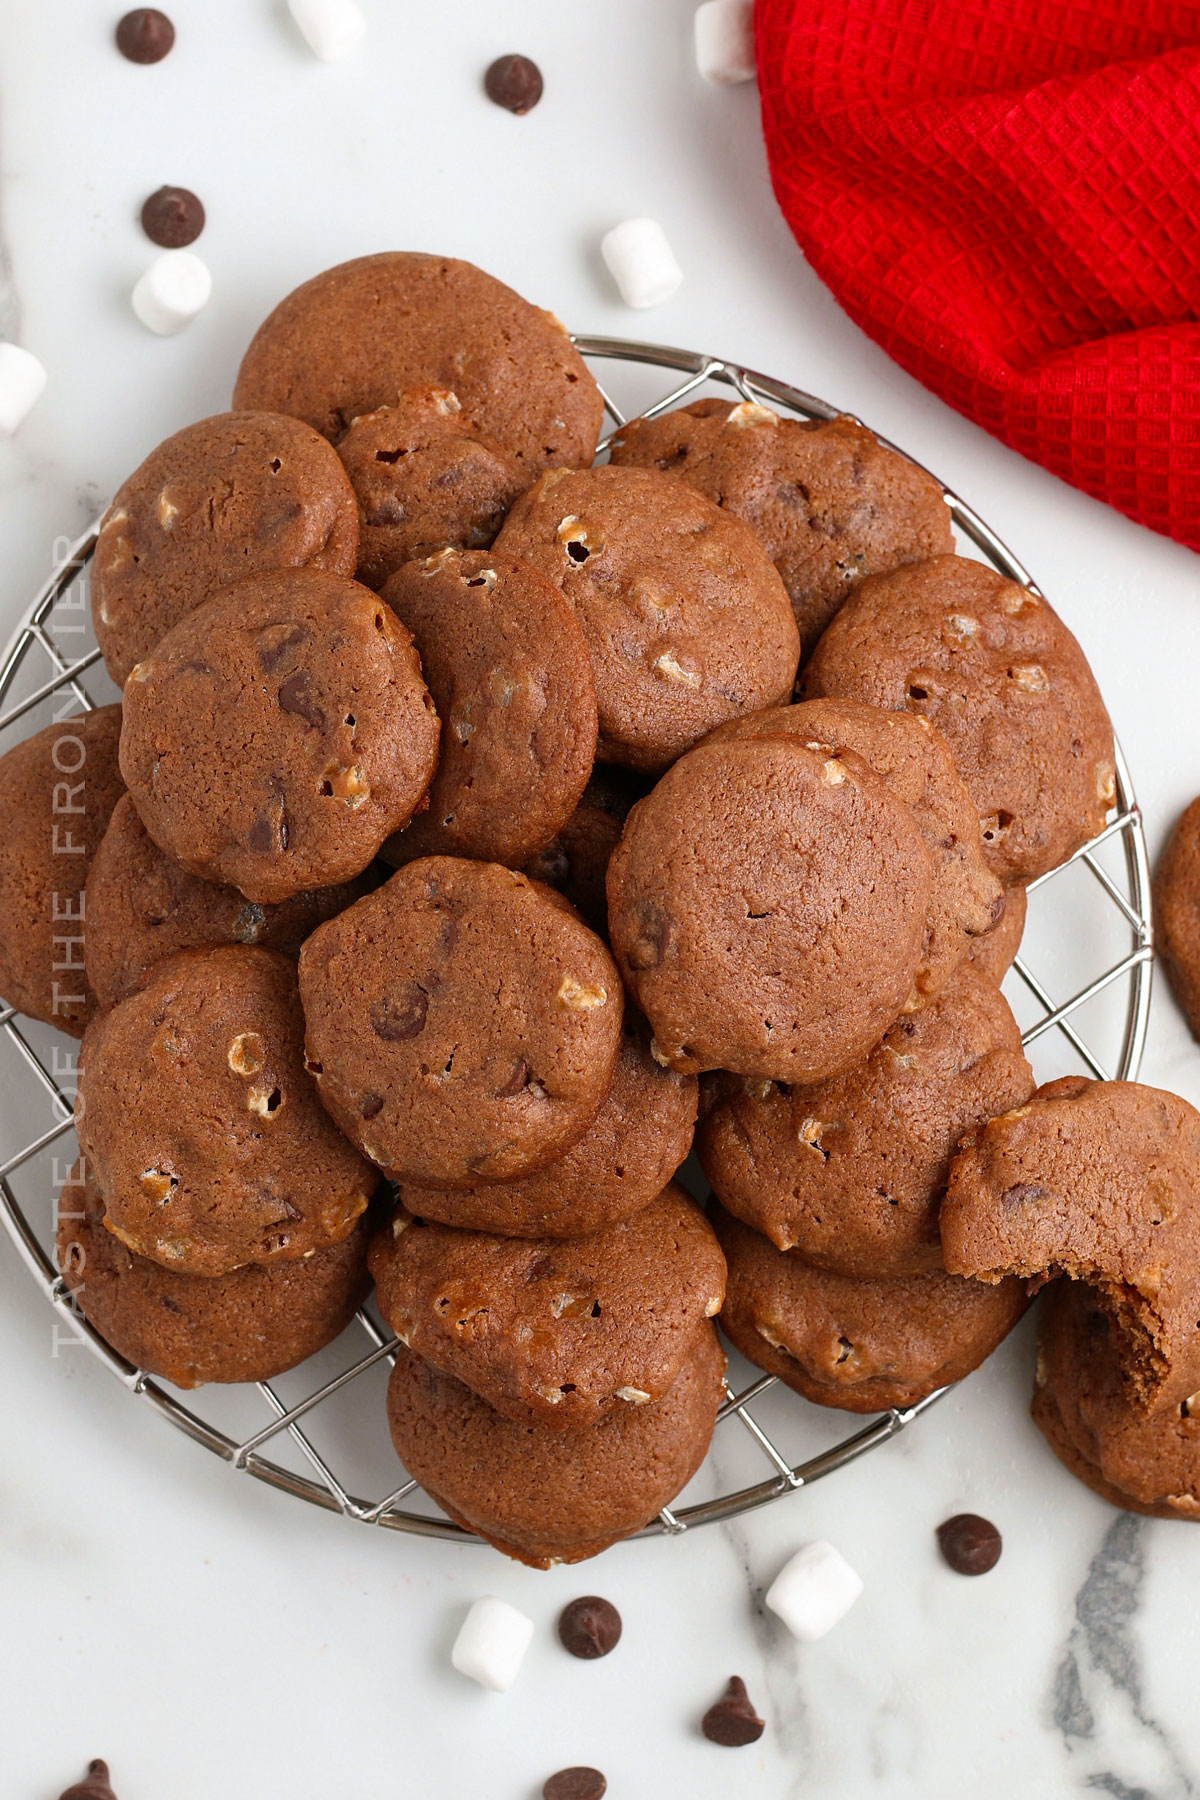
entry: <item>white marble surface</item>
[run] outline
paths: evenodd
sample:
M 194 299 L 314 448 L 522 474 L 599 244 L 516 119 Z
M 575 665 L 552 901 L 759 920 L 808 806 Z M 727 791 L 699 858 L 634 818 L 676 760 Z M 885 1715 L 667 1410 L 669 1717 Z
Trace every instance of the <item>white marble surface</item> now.
M 912 1797 L 1105 1795 L 1176 1800 L 1200 1787 L 1196 1692 L 1200 1532 L 1115 1514 L 1060 1471 L 1028 1420 L 1029 1328 L 909 1434 L 834 1479 L 726 1528 L 623 1547 L 583 1570 L 534 1575 L 484 1550 L 420 1542 L 344 1524 L 232 1474 L 156 1420 L 80 1349 L 53 1358 L 49 1314 L 5 1242 L 0 1245 L 0 1665 L 0 1800 L 52 1800 L 94 1754 L 109 1758 L 121 1800 L 380 1795 L 416 1800 L 532 1800 L 556 1766 L 589 1761 L 607 1770 L 613 1800 Z M 371 35 L 353 59 L 329 68 L 311 58 L 275 0 L 174 0 L 178 47 L 157 69 L 127 66 L 109 45 L 118 2 L 4 0 L 0 112 L 0 331 L 34 349 L 51 371 L 46 396 L 0 459 L 5 629 L 48 569 L 55 539 L 78 532 L 123 475 L 170 429 L 225 404 L 239 352 L 269 304 L 322 265 L 379 247 L 422 247 L 470 256 L 583 330 L 635 334 L 719 350 L 807 386 L 860 413 L 952 480 L 1024 557 L 1093 657 L 1135 773 L 1153 842 L 1200 785 L 1200 566 L 1193 557 L 1074 493 L 946 410 L 862 338 L 803 264 L 772 204 L 758 135 L 754 89 L 707 90 L 690 64 L 691 0 L 364 0 Z M 152 339 L 128 311 L 128 292 L 152 253 L 135 223 L 142 198 L 163 181 L 194 186 L 210 210 L 201 249 L 216 283 L 210 309 L 177 340 Z M 800 1538 L 832 1538 L 866 1578 L 865 1597 L 829 1639 L 800 1650 L 761 1609 L 761 1591 Z M 538 1634 L 515 1689 L 487 1696 L 449 1671 L 448 1648 L 466 1605 L 479 1591 L 495 1591 L 533 1615 Z M 596 262 L 599 235 L 619 218 L 645 212 L 664 221 L 688 278 L 657 314 L 626 314 Z M 599 1589 L 627 1620 L 620 1650 L 601 1664 L 576 1664 L 558 1650 L 550 1626 L 563 1600 Z M 979 1582 L 956 1579 L 937 1562 L 933 1526 L 964 1506 L 990 1514 L 1006 1534 L 1004 1560 Z M 769 1719 L 759 1746 L 733 1753 L 705 1744 L 696 1721 L 735 1670 Z M 544 104 L 525 120 L 496 111 L 477 92 L 483 66 L 512 48 L 536 56 L 547 75 Z M 1200 1101 L 1200 1059 L 1160 986 L 1143 1073 Z

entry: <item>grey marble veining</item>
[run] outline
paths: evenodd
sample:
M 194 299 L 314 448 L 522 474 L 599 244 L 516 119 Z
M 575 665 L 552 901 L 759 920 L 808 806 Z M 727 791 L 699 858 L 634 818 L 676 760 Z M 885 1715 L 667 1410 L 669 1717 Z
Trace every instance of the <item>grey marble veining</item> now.
M 1197 1793 L 1197 1780 L 1172 1733 L 1153 1715 L 1145 1690 L 1138 1634 L 1144 1622 L 1147 1520 L 1125 1513 L 1114 1518 L 1090 1564 L 1086 1578 L 1075 1599 L 1075 1622 L 1053 1680 L 1053 1720 L 1087 1788 L 1125 1800 L 1188 1800 Z

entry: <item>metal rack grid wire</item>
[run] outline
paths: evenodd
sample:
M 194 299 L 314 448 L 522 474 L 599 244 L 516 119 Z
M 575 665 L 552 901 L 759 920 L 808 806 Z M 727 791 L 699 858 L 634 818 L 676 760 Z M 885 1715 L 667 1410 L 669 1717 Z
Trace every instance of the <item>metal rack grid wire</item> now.
M 0 1005 L 0 1090 L 16 1078 L 33 1079 L 49 1118 L 25 1143 L 0 1142 L 0 1197 L 6 1226 L 31 1275 L 76 1341 L 84 1342 L 119 1379 L 180 1430 L 230 1465 L 305 1501 L 359 1522 L 452 1541 L 479 1541 L 437 1512 L 404 1508 L 419 1486 L 412 1478 L 396 1482 L 379 1499 L 360 1497 L 329 1451 L 317 1447 L 311 1425 L 322 1409 L 336 1408 L 369 1371 L 391 1365 L 398 1347 L 368 1305 L 338 1341 L 342 1367 L 292 1400 L 282 1397 L 277 1380 L 236 1391 L 254 1395 L 262 1421 L 248 1431 L 232 1432 L 214 1416 L 210 1388 L 185 1396 L 115 1353 L 81 1316 L 53 1260 L 52 1231 L 38 1231 L 32 1207 L 17 1196 L 18 1178 L 52 1150 L 64 1150 L 72 1141 L 72 1090 L 55 1056 L 37 1044 L 35 1031 Z M 1153 950 L 1149 868 L 1141 819 L 1124 759 L 1118 746 L 1116 808 L 1102 835 L 1029 890 L 1062 883 L 1068 869 L 1084 869 L 1094 882 L 1093 901 L 1115 913 L 1125 950 L 1060 995 L 1021 956 L 1012 970 L 1034 1012 L 1022 1036 L 1035 1053 L 1053 1033 L 1087 1072 L 1099 1078 L 1134 1078 L 1140 1063 L 1148 1019 Z M 50 705 L 57 717 L 98 704 L 84 678 L 105 679 L 95 644 L 72 656 L 61 644 L 68 628 L 76 636 L 85 630 L 87 573 L 97 534 L 94 526 L 67 552 L 21 622 L 0 661 L 0 747 L 7 748 Z M 723 1442 L 736 1418 L 759 1468 L 760 1478 L 663 1511 L 641 1534 L 676 1534 L 759 1507 L 830 1474 L 895 1436 L 948 1391 L 942 1389 L 911 1408 L 884 1413 L 833 1444 L 799 1460 L 784 1451 L 761 1419 L 761 1404 L 777 1383 L 765 1374 L 728 1387 L 717 1425 Z M 672 348 L 601 337 L 576 337 L 578 349 L 607 375 L 657 369 L 676 376 L 669 389 L 635 405 L 636 416 L 656 416 L 712 387 L 805 419 L 830 419 L 839 411 L 813 395 L 724 359 Z M 954 525 L 984 559 L 1010 578 L 1040 593 L 1027 571 L 967 502 L 942 484 Z M 1099 998 L 1123 989 L 1126 1000 L 1112 1052 L 1099 1051 L 1079 1015 Z M 1052 923 L 1079 934 L 1079 895 Z M 787 1393 L 795 1418 L 808 1428 L 820 1410 Z M 603 382 L 605 410 L 615 432 L 627 416 Z M 1105 846 L 1121 852 L 1116 872 L 1105 863 Z M 289 1449 L 295 1466 L 283 1464 L 279 1445 Z

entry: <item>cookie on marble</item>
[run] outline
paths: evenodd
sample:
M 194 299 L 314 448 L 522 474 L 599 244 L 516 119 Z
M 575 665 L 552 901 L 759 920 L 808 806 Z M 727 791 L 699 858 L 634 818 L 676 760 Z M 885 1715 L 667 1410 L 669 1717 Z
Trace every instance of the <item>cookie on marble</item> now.
M 1194 1035 L 1200 1039 L 1200 799 L 1196 799 L 1182 813 L 1159 860 L 1155 874 L 1153 892 L 1157 944 L 1170 984 Z
M 107 706 L 51 725 L 12 748 L 0 760 L 0 997 L 16 1010 L 79 1037 L 96 1004 L 85 971 L 87 923 L 83 892 L 90 864 L 124 789 L 118 766 L 121 707 Z
M 1065 1275 L 1091 1284 L 1097 1302 L 1113 1319 L 1132 1402 L 1144 1411 L 1180 1404 L 1200 1388 L 1200 1113 L 1176 1095 L 1133 1082 L 1103 1082 L 1071 1077 L 1045 1085 L 1030 1103 L 994 1119 L 966 1139 L 952 1166 L 940 1222 L 946 1268 L 990 1282 L 1014 1274 L 1027 1278 Z
M 335 445 L 353 485 L 359 510 L 358 580 L 377 591 L 406 561 L 427 556 L 441 548 L 482 549 L 490 547 L 512 503 L 531 479 L 517 458 L 463 424 L 461 402 L 448 389 L 429 387 L 401 394 L 396 401 L 353 419 Z
M 766 1236 L 780 1250 L 797 1249 L 808 1262 L 843 1275 L 870 1278 L 916 1275 L 943 1268 L 939 1214 L 953 1155 L 965 1133 L 1030 1098 L 1035 1084 L 1012 1013 L 996 986 L 967 963 L 932 1004 L 900 1018 L 876 1049 L 851 1072 L 820 1084 L 787 1086 L 724 1075 L 706 1078 L 705 1106 L 696 1141 L 700 1160 L 713 1189 L 728 1210 Z
M 410 1213 L 451 1226 L 521 1238 L 574 1239 L 619 1223 L 651 1203 L 682 1165 L 691 1149 L 698 1102 L 697 1077 L 669 1070 L 651 1055 L 649 1029 L 627 1008 L 621 1046 L 610 1090 L 582 1137 L 553 1162 L 525 1177 L 448 1190 L 404 1181 L 400 1196 Z
M 572 1431 L 597 1425 L 609 1412 L 657 1403 L 673 1384 L 704 1323 L 719 1311 L 725 1288 L 724 1258 L 705 1215 L 685 1191 L 673 1184 L 632 1218 L 571 1241 L 513 1238 L 422 1222 L 401 1209 L 373 1240 L 369 1260 L 383 1317 L 402 1342 L 424 1360 L 462 1382 L 508 1420 Z
M 182 618 L 218 589 L 243 578 L 304 566 L 343 577 L 354 574 L 358 545 L 358 510 L 352 485 L 336 453 L 316 430 L 280 413 L 243 411 L 217 415 L 186 427 L 163 442 L 122 485 L 103 519 L 91 567 L 91 606 L 96 636 L 111 677 L 122 687 L 131 671 Z
M 598 765 L 593 771 L 574 812 L 543 851 L 525 867 L 526 874 L 559 890 L 579 911 L 592 928 L 606 937 L 608 930 L 606 879 L 608 865 L 620 839 L 631 806 L 648 791 L 645 781 L 639 781 L 628 772 L 610 765 Z
M 581 1138 L 610 1090 L 622 1039 L 623 998 L 619 976 L 607 949 L 558 894 L 498 865 L 437 856 L 408 864 L 379 889 L 313 933 L 301 951 L 299 967 L 309 1061 L 322 1101 L 343 1132 L 395 1181 L 464 1188 L 530 1173 L 555 1159 Z
M 985 935 L 973 939 L 968 948 L 967 957 L 977 969 L 999 985 L 1003 980 L 1019 953 L 1027 918 L 1027 893 L 1022 885 L 1014 885 L 1005 889 L 1005 908 L 998 921 Z
M 469 263 L 421 253 L 389 252 L 357 258 L 319 274 L 289 294 L 262 324 L 243 358 L 235 388 L 235 406 L 273 409 L 299 417 L 332 441 L 341 436 L 353 419 L 394 403 L 404 391 L 433 386 L 454 392 L 461 404 L 463 425 L 512 454 L 532 478 L 547 467 L 587 465 L 595 454 L 604 406 L 593 377 L 559 321 Z
M 838 696 L 927 717 L 948 739 L 960 773 L 980 813 L 989 865 L 1005 884 L 1026 883 L 1060 864 L 1101 830 L 1116 796 L 1113 732 L 1105 707 L 1081 647 L 1042 597 L 981 563 L 958 557 L 938 557 L 869 579 L 858 588 L 825 632 L 801 678 L 802 697 Z
M 927 1002 L 940 992 L 974 943 L 997 924 L 1005 908 L 1004 888 L 986 866 L 978 815 L 944 737 L 924 719 L 853 701 L 821 699 L 753 715 L 718 728 L 709 741 L 782 737 L 835 752 L 850 751 L 861 757 L 909 809 L 929 853 L 933 878 L 931 910 L 927 921 L 925 951 L 914 980 L 914 1002 Z
M 790 739 L 763 738 L 703 745 L 681 759 L 631 812 L 607 874 L 612 946 L 630 991 L 651 1023 L 659 1055 L 685 1073 L 714 1069 L 787 1082 L 820 1080 L 853 1067 L 883 1036 L 911 996 L 924 949 L 932 886 L 930 858 L 911 812 L 872 770 L 850 751 L 835 756 Z
M 496 542 L 497 550 L 530 561 L 559 586 L 578 615 L 592 655 L 600 722 L 599 759 L 646 771 L 659 772 L 723 720 L 780 703 L 792 696 L 800 641 L 783 584 L 750 527 L 695 490 L 655 470 L 604 467 L 575 471 L 557 469 L 542 477 L 515 503 Z
M 781 416 L 761 403 L 708 398 L 652 419 L 633 419 L 616 433 L 610 454 L 613 464 L 654 468 L 676 474 L 753 527 L 782 576 L 794 609 L 806 656 L 858 581 L 868 576 L 954 550 L 951 523 L 942 488 L 934 478 L 848 416 L 804 422 Z
M 260 906 L 351 880 L 368 867 L 386 838 L 406 824 L 425 797 L 436 766 L 439 724 L 410 635 L 380 599 L 356 582 L 304 569 L 245 581 L 222 591 L 182 620 L 134 670 L 126 686 L 120 757 L 122 772 L 147 831 L 158 846 L 196 877 L 233 886 Z
M 935 1271 L 886 1279 L 857 1279 L 814 1267 L 795 1251 L 781 1252 L 758 1233 L 714 1205 L 712 1218 L 728 1264 L 727 1292 L 719 1324 L 731 1343 L 749 1360 L 813 1402 L 858 1413 L 872 1413 L 911 1406 L 939 1388 L 967 1376 L 987 1358 L 1018 1321 L 1027 1303 L 1024 1283 L 1011 1279 L 994 1286 Z
M 75 1113 L 80 1145 L 106 1203 L 105 1226 L 131 1251 L 184 1274 L 219 1277 L 248 1264 L 298 1260 L 347 1238 L 378 1183 L 378 1173 L 344 1140 L 320 1105 L 303 1061 L 303 1024 L 293 963 L 278 952 L 240 945 L 179 952 L 155 966 L 144 988 L 94 1019 L 84 1038 Z
M 117 1353 L 140 1369 L 187 1390 L 205 1383 L 257 1382 L 273 1378 L 320 1351 L 343 1331 L 371 1289 L 366 1260 L 369 1226 L 362 1218 L 343 1241 L 297 1261 L 245 1266 L 221 1276 L 188 1275 L 131 1252 L 105 1225 L 105 1202 L 90 1170 L 77 1162 L 60 1196 L 57 1217 L 57 1263 L 79 1311 Z
M 1200 1395 L 1147 1415 L 1131 1403 L 1121 1368 L 1121 1350 L 1110 1319 L 1085 1284 L 1061 1280 L 1053 1284 L 1041 1302 L 1037 1377 L 1032 1411 L 1035 1420 L 1062 1461 L 1089 1486 L 1118 1506 L 1167 1518 L 1200 1519 Z
M 671 1389 L 653 1405 L 622 1407 L 594 1426 L 569 1432 L 506 1420 L 460 1382 L 401 1347 L 388 1388 L 388 1419 L 394 1446 L 405 1468 L 450 1517 L 517 1561 L 539 1568 L 585 1560 L 644 1526 L 685 1487 L 704 1459 L 722 1399 L 725 1361 L 712 1326 L 704 1326 Z
M 588 646 L 574 612 L 557 588 L 529 564 L 486 550 L 445 550 L 424 561 L 408 563 L 386 582 L 382 597 L 412 635 L 442 727 L 439 761 L 426 808 L 382 847 L 385 860 L 397 865 L 428 855 L 458 855 L 520 867 L 548 845 L 579 803 L 595 758 L 598 712 Z
M 198 879 L 172 860 L 150 838 L 128 793 L 119 800 L 89 867 L 86 891 L 86 957 L 88 981 L 100 1004 L 109 1007 L 141 987 L 154 964 L 178 950 L 221 944 L 251 944 L 297 957 L 301 945 L 318 924 L 338 914 L 377 884 L 373 871 L 335 887 L 311 890 L 270 906 L 247 901 L 237 889 Z

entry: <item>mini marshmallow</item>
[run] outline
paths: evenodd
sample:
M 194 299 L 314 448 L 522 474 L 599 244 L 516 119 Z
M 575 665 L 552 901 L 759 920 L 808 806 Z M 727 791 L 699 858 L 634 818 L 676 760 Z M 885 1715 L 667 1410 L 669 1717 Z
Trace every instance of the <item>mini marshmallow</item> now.
M 10 435 L 15 432 L 39 398 L 46 384 L 47 376 L 45 368 L 35 356 L 14 343 L 0 343 L 0 435 Z
M 154 261 L 139 279 L 132 293 L 132 307 L 139 320 L 151 330 L 161 335 L 172 335 L 184 329 L 206 304 L 211 294 L 212 282 L 207 265 L 189 250 L 173 250 L 166 252 Z
M 683 274 L 661 225 L 651 218 L 634 218 L 617 225 L 603 237 L 600 247 L 601 255 L 627 306 L 643 310 L 663 303 L 677 291 L 683 280 Z
M 832 1629 L 845 1615 L 863 1591 L 863 1581 L 833 1545 L 825 1541 L 814 1541 L 803 1546 L 788 1560 L 767 1591 L 764 1601 L 783 1621 L 796 1638 L 804 1642 L 815 1642 Z
M 484 1596 L 472 1603 L 452 1648 L 451 1659 L 454 1668 L 486 1688 L 498 1692 L 508 1691 L 515 1679 L 534 1633 L 534 1621 L 498 1597 Z
M 752 18 L 754 0 L 705 0 L 695 14 L 694 28 L 696 61 L 701 75 L 709 82 L 724 85 L 732 85 L 754 80 L 756 73 Z
M 355 0 L 287 0 L 291 16 L 314 54 L 323 61 L 331 62 L 341 59 L 356 47 L 366 33 L 366 19 Z

